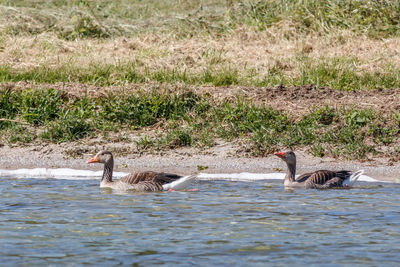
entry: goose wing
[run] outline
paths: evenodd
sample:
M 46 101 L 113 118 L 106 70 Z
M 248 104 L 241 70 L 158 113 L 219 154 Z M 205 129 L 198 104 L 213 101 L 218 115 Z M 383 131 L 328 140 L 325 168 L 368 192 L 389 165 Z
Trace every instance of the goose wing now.
M 174 174 L 166 173 L 159 173 L 154 177 L 154 181 L 161 184 L 162 185 L 171 183 L 181 178 L 182 178 L 182 176 Z
M 307 173 L 303 174 L 296 178 L 296 181 L 300 183 L 305 181 L 309 178 L 314 174 L 312 171 L 311 173 Z
M 159 183 L 154 181 L 141 181 L 137 183 L 130 186 L 129 190 L 139 191 L 143 192 L 145 191 L 150 192 L 163 191 L 163 187 L 162 184 Z
M 145 171 L 147 172 L 142 172 L 132 173 L 125 176 L 119 179 L 118 181 L 124 183 L 131 184 L 131 185 L 146 181 L 153 181 L 155 177 L 156 177 L 158 173 L 150 171 Z
M 316 185 L 325 185 L 331 187 L 337 186 L 341 186 L 343 180 L 350 176 L 352 172 L 346 171 L 338 171 L 338 172 L 326 170 L 320 170 L 315 172 L 314 172 L 306 178 L 306 177 L 302 178 L 308 187 L 313 187 Z
M 317 184 L 320 185 L 324 184 L 336 176 L 336 173 L 332 171 L 326 170 L 319 170 L 309 174 L 308 178 L 304 177 L 303 180 L 307 185 L 313 185 Z
M 155 183 L 162 185 L 165 184 L 170 183 L 180 178 L 181 178 L 181 176 L 174 174 L 165 173 L 161 173 L 150 171 L 147 171 L 143 172 L 133 173 L 123 177 L 118 180 L 121 182 L 133 185 L 133 184 L 137 184 L 143 182 L 150 183 L 148 182 Z

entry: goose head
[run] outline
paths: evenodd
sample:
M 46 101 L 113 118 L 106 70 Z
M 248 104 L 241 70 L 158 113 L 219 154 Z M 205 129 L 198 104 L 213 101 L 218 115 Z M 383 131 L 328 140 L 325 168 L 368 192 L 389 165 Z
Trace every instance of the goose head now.
M 105 163 L 103 164 L 110 162 L 113 158 L 112 153 L 108 151 L 103 150 L 99 152 L 95 155 L 96 156 L 92 158 L 86 163 Z
M 277 152 L 273 154 L 277 156 L 280 158 L 284 161 L 289 165 L 295 165 L 296 163 L 296 157 L 294 152 L 292 151 L 289 151 L 285 152 Z

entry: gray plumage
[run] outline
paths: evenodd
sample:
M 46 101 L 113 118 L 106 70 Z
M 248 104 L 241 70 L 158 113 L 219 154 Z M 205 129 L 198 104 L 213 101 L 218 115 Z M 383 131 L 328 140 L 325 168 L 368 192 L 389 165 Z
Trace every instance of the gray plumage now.
M 352 172 L 345 170 L 340 171 L 320 170 L 313 172 L 304 174 L 295 179 L 296 165 L 296 157 L 294 152 L 289 151 L 287 152 L 279 152 L 274 154 L 276 155 L 286 162 L 288 169 L 285 178 L 284 186 L 291 187 L 300 187 L 310 189 L 308 188 L 323 189 L 338 188 L 343 187 L 343 182 L 352 175 Z
M 115 181 L 112 180 L 114 162 L 112 153 L 108 151 L 100 151 L 95 157 L 88 161 L 88 163 L 104 163 L 104 170 L 100 185 L 100 187 L 106 187 L 118 190 L 150 191 L 163 191 L 163 185 L 178 180 L 181 176 L 174 174 L 165 173 L 149 171 L 133 173 L 123 177 Z

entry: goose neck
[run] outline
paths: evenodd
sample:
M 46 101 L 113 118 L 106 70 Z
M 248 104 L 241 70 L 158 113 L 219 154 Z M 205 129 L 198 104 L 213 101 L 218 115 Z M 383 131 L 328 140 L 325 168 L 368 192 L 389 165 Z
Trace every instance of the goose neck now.
M 104 165 L 104 169 L 102 178 L 101 182 L 112 182 L 113 166 L 114 165 L 113 158 L 110 158 Z
M 296 163 L 287 163 L 287 168 L 288 166 L 287 172 L 285 178 L 285 182 L 287 183 L 291 183 L 295 182 L 296 165 Z

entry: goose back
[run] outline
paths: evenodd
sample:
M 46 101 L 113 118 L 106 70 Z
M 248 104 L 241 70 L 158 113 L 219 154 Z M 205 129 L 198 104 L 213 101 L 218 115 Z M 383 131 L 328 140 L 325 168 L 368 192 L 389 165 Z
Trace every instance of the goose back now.
M 296 182 L 301 183 L 305 183 L 306 188 L 312 188 L 316 186 L 317 185 L 324 185 L 328 187 L 342 186 L 342 182 L 351 175 L 351 172 L 345 170 L 334 172 L 336 171 L 323 170 L 319 170 L 311 173 L 307 173 L 302 175 L 296 179 Z
M 162 185 L 168 183 L 172 182 L 180 178 L 181 178 L 181 176 L 174 174 L 165 173 L 161 173 L 150 171 L 146 171 L 144 172 L 132 173 L 119 179 L 119 181 L 129 184 L 137 184 L 141 182 L 147 181 L 148 182 L 158 183 Z

